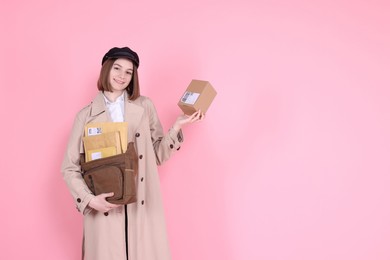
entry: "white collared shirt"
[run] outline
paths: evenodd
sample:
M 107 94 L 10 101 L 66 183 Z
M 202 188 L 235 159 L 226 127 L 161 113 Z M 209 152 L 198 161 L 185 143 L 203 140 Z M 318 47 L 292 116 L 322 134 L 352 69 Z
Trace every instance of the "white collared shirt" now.
M 114 102 L 111 101 L 103 94 L 106 106 L 108 110 L 110 116 L 113 122 L 124 122 L 124 91 L 123 94 L 117 98 Z

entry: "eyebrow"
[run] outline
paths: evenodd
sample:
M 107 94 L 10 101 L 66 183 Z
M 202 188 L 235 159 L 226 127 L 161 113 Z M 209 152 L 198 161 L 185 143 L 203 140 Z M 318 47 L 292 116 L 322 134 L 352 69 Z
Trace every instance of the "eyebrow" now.
M 116 65 L 122 68 L 122 66 L 120 64 L 116 63 L 112 64 L 115 65 Z M 128 68 L 130 69 L 126 69 L 132 71 L 134 70 L 132 68 Z

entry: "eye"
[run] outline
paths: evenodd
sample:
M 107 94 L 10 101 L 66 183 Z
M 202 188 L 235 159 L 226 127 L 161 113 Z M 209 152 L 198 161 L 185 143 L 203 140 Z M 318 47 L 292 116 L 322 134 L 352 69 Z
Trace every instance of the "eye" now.
M 132 75 L 132 72 L 131 71 L 127 71 L 127 73 L 128 75 Z
M 119 67 L 114 66 L 113 69 L 115 70 L 119 70 Z

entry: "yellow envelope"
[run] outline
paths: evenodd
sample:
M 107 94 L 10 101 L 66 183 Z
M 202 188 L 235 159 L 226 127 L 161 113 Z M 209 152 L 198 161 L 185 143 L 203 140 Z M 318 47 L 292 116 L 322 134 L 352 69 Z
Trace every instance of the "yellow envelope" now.
M 93 123 L 88 123 L 85 127 L 85 137 L 87 137 L 99 135 L 104 133 L 115 132 L 119 132 L 121 148 L 121 152 L 124 153 L 127 149 L 127 141 L 128 123 L 126 122 L 91 122 Z
M 117 154 L 116 149 L 118 148 L 114 147 L 108 147 L 104 148 L 88 150 L 86 153 L 86 162 L 87 162 L 98 159 L 116 155 Z
M 109 147 L 115 147 L 116 149 L 116 154 L 120 154 L 122 152 L 120 140 L 120 133 L 118 132 L 106 132 L 108 133 L 104 133 L 97 135 L 87 136 L 83 137 L 83 139 L 84 149 L 86 153 L 91 150 Z

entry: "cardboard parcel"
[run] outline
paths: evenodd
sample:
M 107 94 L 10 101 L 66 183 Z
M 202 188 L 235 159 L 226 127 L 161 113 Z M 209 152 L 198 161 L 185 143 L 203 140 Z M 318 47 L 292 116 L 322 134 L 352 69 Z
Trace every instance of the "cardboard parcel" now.
M 190 115 L 199 110 L 203 113 L 206 113 L 208 109 L 213 101 L 217 93 L 210 83 L 208 81 L 196 80 L 192 80 L 184 93 L 178 103 L 178 105 L 181 109 L 186 115 Z

